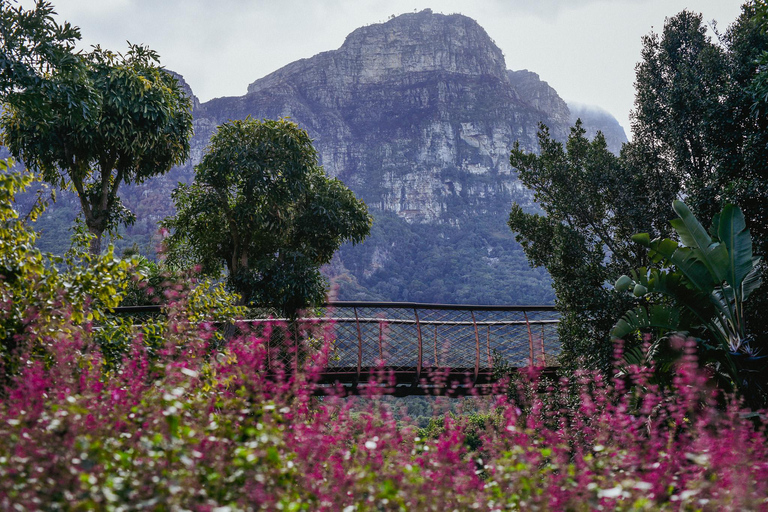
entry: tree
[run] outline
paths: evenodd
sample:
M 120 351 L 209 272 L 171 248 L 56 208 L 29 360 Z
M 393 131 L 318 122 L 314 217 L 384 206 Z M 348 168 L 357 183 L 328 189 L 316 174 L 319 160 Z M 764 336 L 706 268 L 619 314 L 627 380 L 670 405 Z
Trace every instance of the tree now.
M 68 25 L 60 27 L 51 18 L 53 11 L 47 2 L 39 2 L 33 12 L 10 8 L 3 3 L 2 26 L 5 67 L 0 73 L 4 108 L 0 123 L 3 133 L 2 141 L 13 154 L 33 170 L 41 172 L 44 180 L 60 188 L 73 188 L 79 198 L 85 224 L 94 237 L 91 243 L 92 254 L 100 253 L 102 233 L 117 227 L 119 223 L 132 223 L 133 215 L 123 207 L 117 194 L 120 184 L 140 183 L 167 170 L 187 159 L 192 128 L 191 103 L 174 77 L 159 67 L 157 53 L 139 45 L 130 45 L 127 54 L 112 53 L 97 47 L 90 53 L 73 53 L 73 42 L 80 34 Z M 43 41 L 31 49 L 20 50 L 29 39 Z
M 685 11 L 667 20 L 661 37 L 653 34 L 644 38 L 643 61 L 638 65 L 636 86 L 637 92 L 632 126 L 634 135 L 632 146 L 647 148 L 656 157 L 642 165 L 657 166 L 667 174 L 674 175 L 680 183 L 680 193 L 695 214 L 706 226 L 726 203 L 737 204 L 743 211 L 758 254 L 767 254 L 768 248 L 768 110 L 760 93 L 766 75 L 761 63 L 768 47 L 768 33 L 766 29 L 765 2 L 745 2 L 740 16 L 715 43 L 708 37 L 701 16 Z M 755 313 L 768 309 L 768 289 L 759 289 L 747 306 L 751 309 L 749 330 L 757 338 L 758 346 L 768 343 L 768 316 Z
M 217 275 L 226 267 L 228 285 L 240 294 L 244 304 L 275 307 L 287 315 L 294 315 L 299 309 L 324 301 L 325 283 L 319 271 L 320 266 L 329 262 L 344 241 L 361 242 L 370 231 L 371 219 L 364 204 L 338 180 L 328 178 L 317 162 L 317 154 L 306 131 L 286 120 L 254 120 L 249 118 L 222 124 L 212 138 L 208 150 L 195 170 L 195 180 L 191 186 L 180 185 L 172 195 L 178 214 L 165 220 L 162 225 L 174 232 L 168 239 L 169 263 L 185 266 L 200 265 L 203 274 Z
M 619 315 L 629 308 L 628 299 L 610 289 L 607 285 L 619 275 L 646 263 L 648 258 L 641 249 L 629 241 L 629 236 L 641 230 L 661 235 L 669 231 L 661 204 L 669 204 L 675 195 L 674 183 L 666 183 L 668 176 L 637 176 L 635 163 L 639 155 L 626 151 L 618 158 L 608 150 L 601 133 L 590 142 L 578 120 L 565 145 L 550 138 L 548 130 L 542 125 L 539 135 L 540 154 L 526 154 L 516 145 L 511 153 L 510 162 L 517 169 L 520 180 L 535 193 L 535 199 L 547 216 L 525 212 L 520 205 L 513 205 L 508 224 L 516 235 L 532 265 L 545 267 L 551 276 L 561 320 L 558 329 L 563 348 L 561 363 L 567 367 L 594 367 L 608 369 L 612 360 L 612 346 L 609 341 L 609 333 Z
M 549 270 L 563 316 L 560 330 L 564 348 L 564 363 L 608 368 L 611 360 L 610 327 L 628 307 L 620 306 L 626 298 L 617 298 L 606 284 L 635 268 L 647 266 L 647 256 L 626 245 L 633 233 L 648 232 L 652 238 L 671 236 L 668 221 L 674 216 L 669 204 L 684 196 L 692 211 L 707 225 L 727 201 L 741 206 L 758 254 L 766 254 L 768 243 L 768 109 L 753 108 L 759 97 L 759 59 L 768 46 L 768 36 L 754 3 L 746 3 L 740 17 L 715 45 L 708 36 L 700 15 L 686 11 L 666 20 L 662 35 L 651 34 L 643 39 L 642 61 L 637 66 L 635 110 L 632 115 L 633 141 L 623 146 L 620 157 L 601 172 L 589 174 L 588 169 L 607 159 L 596 153 L 584 153 L 585 140 L 574 145 L 572 135 L 565 152 L 545 134 L 541 141 L 541 157 L 512 152 L 512 165 L 521 169 L 521 181 L 534 190 L 547 218 L 525 214 L 520 207 L 513 207 L 510 222 L 533 265 L 543 265 Z M 748 332 L 756 338 L 755 346 L 762 346 L 768 332 L 768 316 L 754 313 L 768 307 L 768 294 L 764 288 L 756 291 L 747 306 L 750 310 Z M 588 154 L 588 159 L 574 160 L 580 154 Z

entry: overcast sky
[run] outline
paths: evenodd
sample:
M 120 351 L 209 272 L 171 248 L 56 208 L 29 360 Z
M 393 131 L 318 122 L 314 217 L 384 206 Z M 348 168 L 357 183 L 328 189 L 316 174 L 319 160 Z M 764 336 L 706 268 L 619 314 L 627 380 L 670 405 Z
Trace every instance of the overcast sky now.
M 145 44 L 160 53 L 162 65 L 183 75 L 202 102 L 218 96 L 242 96 L 251 82 L 295 60 L 338 48 L 349 33 L 359 26 L 383 22 L 391 15 L 429 8 L 436 12 L 464 14 L 478 21 L 504 52 L 508 69 L 529 69 L 553 86 L 566 101 L 600 106 L 615 116 L 629 134 L 628 116 L 634 100 L 634 67 L 639 59 L 642 35 L 662 29 L 665 18 L 685 9 L 703 13 L 705 21 L 716 20 L 721 32 L 738 16 L 741 0 L 462 0 L 187 0 L 52 0 L 60 18 L 80 27 L 85 48 L 94 43 L 118 52 L 126 49 L 126 41 Z

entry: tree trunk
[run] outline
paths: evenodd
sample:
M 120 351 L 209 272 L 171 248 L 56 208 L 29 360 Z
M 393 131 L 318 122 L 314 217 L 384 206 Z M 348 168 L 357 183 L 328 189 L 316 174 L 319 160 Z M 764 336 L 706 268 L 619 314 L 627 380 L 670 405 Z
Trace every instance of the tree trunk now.
M 104 232 L 92 227 L 87 228 L 91 234 L 95 237 L 91 239 L 89 248 L 89 252 L 92 256 L 96 256 L 100 255 L 101 251 L 101 241 L 103 233 Z

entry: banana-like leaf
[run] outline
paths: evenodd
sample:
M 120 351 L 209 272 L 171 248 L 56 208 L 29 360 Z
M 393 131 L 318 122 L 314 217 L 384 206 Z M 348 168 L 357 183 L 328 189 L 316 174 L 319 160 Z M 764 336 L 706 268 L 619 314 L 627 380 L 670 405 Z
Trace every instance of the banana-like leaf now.
M 678 246 L 675 242 L 669 239 L 661 240 L 657 239 L 651 242 L 651 249 L 649 256 L 653 261 L 658 259 L 666 261 L 667 265 L 672 264 L 689 279 L 694 286 L 705 293 L 709 293 L 717 283 L 705 262 L 701 253 L 698 249 Z
M 658 238 L 649 242 L 648 246 L 650 250 L 648 255 L 650 260 L 654 263 L 665 263 L 668 267 L 670 262 L 669 261 L 680 246 L 676 241 L 668 238 L 662 239 Z
M 723 209 L 718 224 L 718 235 L 727 250 L 727 263 L 725 280 L 741 295 L 741 284 L 753 268 L 752 240 L 742 212 L 738 207 L 728 204 Z
M 646 362 L 646 355 L 640 346 L 633 346 L 625 349 L 623 356 L 625 363 L 632 365 L 643 366 Z
M 679 308 L 667 305 L 660 304 L 656 304 L 647 309 L 643 306 L 639 306 L 627 312 L 615 325 L 610 334 L 612 339 L 624 339 L 630 335 L 641 331 L 656 330 L 663 332 L 678 331 L 680 327 L 680 312 Z
M 701 224 L 682 201 L 676 200 L 673 203 L 673 208 L 680 218 L 672 220 L 671 223 L 680 237 L 682 243 L 688 247 L 695 248 L 705 251 L 713 243 L 712 239 Z
M 650 247 L 650 235 L 647 233 L 639 233 L 634 235 L 630 238 L 635 242 L 638 243 L 646 247 Z
M 727 278 L 728 260 L 727 250 L 722 244 L 710 237 L 705 229 L 682 201 L 673 201 L 673 208 L 680 217 L 670 222 L 680 237 L 682 244 L 694 250 L 694 254 L 704 263 L 717 285 Z M 718 222 L 718 226 L 724 225 L 722 214 Z
M 751 270 L 744 279 L 741 285 L 741 300 L 745 302 L 752 292 L 762 284 L 762 275 L 760 263 L 760 257 L 753 258 L 753 266 Z

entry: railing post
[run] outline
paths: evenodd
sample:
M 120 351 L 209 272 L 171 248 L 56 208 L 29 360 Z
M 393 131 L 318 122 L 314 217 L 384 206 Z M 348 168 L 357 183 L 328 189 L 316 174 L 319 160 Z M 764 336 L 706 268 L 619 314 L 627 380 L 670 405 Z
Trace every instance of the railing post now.
M 378 346 L 380 358 L 381 359 L 383 365 L 383 351 L 382 347 L 383 335 L 383 321 L 379 321 L 379 331 Z
M 293 337 L 294 353 L 294 375 L 298 375 L 299 361 L 299 353 L 300 349 L 299 344 L 299 319 L 294 320 L 296 321 L 291 321 L 286 325 L 290 335 Z
M 360 324 L 357 309 L 355 306 L 353 309 L 355 317 L 358 339 L 358 351 L 357 374 L 355 384 L 356 385 L 360 378 L 361 373 L 362 359 L 362 336 Z
M 439 326 L 435 325 L 434 330 L 434 362 L 435 360 L 434 366 L 437 367 L 439 366 L 438 361 L 438 327 Z
M 540 337 L 541 343 L 541 352 L 542 366 L 546 365 L 545 345 L 544 344 L 544 326 L 542 323 L 541 330 L 541 339 Z
M 475 360 L 474 381 L 476 382 L 478 377 L 479 371 L 480 347 L 479 335 L 478 328 L 474 312 L 472 309 L 471 314 L 475 333 L 476 343 L 476 355 Z
M 487 352 L 488 358 L 489 368 L 493 368 L 493 363 L 490 346 L 490 325 L 488 325 L 487 328 Z
M 414 314 L 416 322 L 417 329 L 418 343 L 418 355 L 416 375 L 416 383 L 419 382 L 422 369 L 422 360 L 423 354 L 422 337 L 421 326 L 418 314 L 418 310 L 414 307 Z
M 524 316 L 528 333 L 529 339 L 529 356 L 530 366 L 535 366 L 534 357 L 534 353 L 532 333 L 530 324 L 527 312 L 524 311 Z

